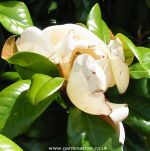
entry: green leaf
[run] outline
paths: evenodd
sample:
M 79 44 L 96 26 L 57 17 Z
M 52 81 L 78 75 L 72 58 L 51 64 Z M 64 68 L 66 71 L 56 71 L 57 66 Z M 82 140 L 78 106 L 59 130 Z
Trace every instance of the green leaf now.
M 21 94 L 21 95 L 17 100 L 12 109 L 6 124 L 5 125 L 2 130 L 1 133 L 10 138 L 14 138 L 19 135 L 25 132 L 32 124 L 47 108 L 54 100 L 56 96 L 56 94 L 51 95 L 51 97 L 50 97 L 44 101 L 41 102 L 36 105 L 32 105 L 28 99 L 27 95 L 27 91 L 26 91 Z
M 17 1 L 8 1 L 6 2 L 0 2 L 0 22 L 3 26 L 7 30 L 12 33 L 15 34 L 21 34 L 25 28 L 26 29 L 28 27 L 33 25 L 28 9 L 24 3 Z
M 129 125 L 129 126 L 134 128 L 134 130 L 136 130 L 138 132 L 142 133 L 143 135 L 150 136 L 150 119 L 145 118 L 143 114 L 134 110 L 135 109 L 130 109 L 130 113 L 126 120 L 124 122 Z
M 143 78 L 139 80 L 134 80 L 131 88 L 131 89 L 135 90 L 133 92 L 137 95 L 139 95 L 150 99 L 150 79 L 144 78 Z
M 126 126 L 125 129 L 126 133 L 126 137 L 124 147 L 124 151 L 149 151 L 149 148 L 145 141 L 145 140 L 144 136 L 139 135 L 137 130 L 136 132 L 133 128 L 132 130 L 129 126 Z
M 94 147 L 99 147 L 99 149 L 105 148 L 105 150 L 121 151 L 122 149 L 121 143 L 120 145 L 119 143 L 119 139 L 118 135 L 114 129 L 105 121 L 103 120 L 98 116 L 91 115 L 86 113 L 82 112 L 76 108 L 71 110 L 70 111 L 68 123 L 68 141 L 70 146 L 82 147 L 86 145 L 85 144 L 89 147 L 90 144 L 94 151 Z M 83 140 L 84 138 L 84 142 L 83 144 Z M 85 142 L 86 140 L 86 143 Z
M 109 40 L 110 42 L 111 36 L 111 32 L 109 28 L 107 27 L 106 23 L 102 20 L 101 16 L 101 12 L 100 8 L 98 4 L 95 4 L 92 8 L 89 14 L 87 21 L 87 26 L 89 30 L 95 34 L 107 44 L 108 44 Z
M 140 47 L 136 47 L 137 49 L 137 56 L 139 57 L 137 57 L 139 61 L 145 70 L 147 70 L 149 73 L 150 75 L 150 48 Z
M 135 63 L 137 64 L 132 64 L 134 65 L 130 66 L 129 70 L 130 68 L 130 74 L 133 79 L 149 78 L 150 78 L 150 72 L 146 71 L 141 65 L 140 63 Z
M 4 136 L 0 134 L 0 150 L 3 151 L 9 151 L 7 150 L 12 151 L 24 151 L 12 141 Z
M 25 133 L 25 135 L 31 138 L 42 139 L 46 139 L 46 138 L 50 140 L 51 139 L 59 135 L 62 131 L 66 131 L 67 118 L 67 114 L 66 111 L 57 104 L 54 101 L 43 114 L 37 119 Z
M 18 81 L 20 78 L 19 74 L 16 72 L 6 72 L 1 75 L 0 76 L 0 81 L 4 81 L 7 82 L 5 81 L 10 82 L 8 81 L 14 82 Z
M 0 126 L 0 130 L 2 130 L 6 123 L 11 113 L 12 109 L 13 108 L 15 103 L 23 91 L 27 90 L 29 88 L 30 82 L 31 81 L 20 81 L 18 82 L 17 82 L 11 85 L 0 92 L 0 124 L 1 122 Z
M 117 37 L 119 37 L 123 44 L 123 45 L 125 52 L 125 56 L 129 56 L 127 55 L 130 54 L 132 52 L 136 58 L 137 58 L 140 63 L 142 67 L 150 73 L 150 50 L 149 48 L 141 47 L 137 47 L 130 41 L 132 40 L 130 40 L 125 36 L 124 35 L 119 33 L 118 35 L 117 33 Z M 126 52 L 127 49 L 127 54 Z M 130 53 L 128 52 L 131 51 Z
M 47 58 L 35 53 L 29 52 L 17 52 L 11 57 L 7 60 L 9 63 L 17 65 L 16 66 L 16 68 L 18 72 L 23 79 L 27 79 L 32 77 L 34 75 L 32 74 L 39 73 L 49 75 L 53 77 L 59 75 L 59 72 L 56 66 Z
M 59 77 L 53 78 L 50 77 L 46 75 L 40 74 L 37 74 L 33 75 L 33 76 L 31 80 L 31 86 L 28 93 L 28 97 L 29 97 L 32 104 L 36 104 L 49 97 L 60 89 L 64 81 L 64 79 Z

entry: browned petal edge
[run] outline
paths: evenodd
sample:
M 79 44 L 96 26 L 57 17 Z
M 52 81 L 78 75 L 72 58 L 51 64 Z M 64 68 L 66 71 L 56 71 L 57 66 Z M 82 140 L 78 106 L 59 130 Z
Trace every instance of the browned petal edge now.
M 15 39 L 16 35 L 12 35 L 14 36 L 10 36 L 6 41 L 2 49 L 1 58 L 5 60 L 9 59 L 12 55 L 13 56 L 14 53 L 17 52 L 17 47 L 16 46 Z

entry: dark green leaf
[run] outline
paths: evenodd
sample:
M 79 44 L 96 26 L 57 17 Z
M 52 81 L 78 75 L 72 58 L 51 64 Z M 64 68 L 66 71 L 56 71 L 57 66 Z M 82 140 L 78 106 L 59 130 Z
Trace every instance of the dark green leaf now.
M 2 130 L 5 126 L 8 119 L 11 114 L 12 108 L 13 108 L 15 103 L 23 91 L 27 90 L 29 88 L 30 82 L 31 81 L 21 81 L 17 82 L 11 85 L 0 92 L 0 124 L 1 122 L 0 126 L 0 130 Z
M 15 34 L 21 34 L 25 28 L 26 29 L 28 27 L 33 25 L 28 9 L 24 3 L 17 1 L 9 1 L 5 2 L 0 2 L 0 22 L 3 26 L 5 28 L 10 32 L 14 33 Z
M 140 113 L 132 109 L 130 109 L 130 113 L 126 120 L 125 119 L 125 123 L 129 125 L 129 126 L 134 128 L 134 130 L 143 134 L 143 135 L 150 136 L 150 119 L 145 118 L 143 114 L 142 116 L 142 113 Z
M 15 53 L 12 57 L 7 60 L 9 63 L 17 65 L 16 66 L 16 68 L 18 72 L 23 79 L 27 79 L 32 77 L 34 73 L 40 73 L 48 75 L 54 77 L 59 75 L 59 72 L 57 68 L 49 59 L 42 56 L 38 54 L 30 52 L 17 52 L 19 53 Z
M 45 112 L 37 119 L 27 131 L 26 133 L 25 131 L 26 136 L 31 137 L 29 138 L 44 139 L 49 139 L 49 140 L 53 138 L 58 136 L 62 131 L 66 130 L 67 122 L 67 115 L 66 111 L 57 104 L 54 101 Z
M 133 79 L 149 78 L 150 78 L 150 72 L 149 72 L 142 67 L 140 63 L 135 63 L 137 64 L 132 64 L 134 65 L 130 66 L 129 70 L 130 68 L 130 74 Z
M 0 150 L 3 151 L 9 151 L 7 150 L 12 151 L 24 151 L 12 141 L 4 136 L 0 134 Z
M 102 20 L 101 16 L 101 12 L 100 8 L 98 4 L 95 4 L 91 10 L 89 14 L 89 16 L 87 22 L 88 29 L 98 36 L 100 38 L 107 44 L 110 41 L 111 37 L 111 32 L 104 21 Z
M 139 95 L 150 99 L 150 79 L 144 78 L 143 78 L 139 80 L 134 80 L 131 89 L 132 87 L 134 91 L 133 92 L 137 95 Z
M 128 126 L 124 127 L 127 129 L 125 129 L 126 133 L 126 137 L 124 147 L 124 151 L 149 151 L 149 148 L 146 143 L 145 140 L 144 136 L 139 135 L 137 130 L 136 132 L 134 129 L 132 129 Z
M 118 135 L 114 129 L 105 121 L 100 118 L 99 116 L 95 116 L 84 113 L 77 109 L 71 109 L 70 112 L 68 124 L 68 137 L 69 145 L 72 146 L 80 147 L 85 146 L 85 144 L 94 148 L 95 147 L 99 147 L 99 149 L 105 148 L 105 150 L 121 151 L 122 149 L 121 143 L 120 145 L 119 143 L 119 139 Z M 84 139 L 84 143 L 83 142 Z M 86 140 L 86 144 L 85 142 Z
M 38 117 L 43 113 L 52 102 L 55 99 L 56 95 L 54 94 L 49 98 L 41 102 L 36 105 L 32 105 L 28 99 L 27 95 L 27 91 L 23 92 L 19 98 L 18 98 L 16 103 L 15 103 L 10 115 L 1 133 L 10 138 L 13 138 L 25 132 L 37 118 Z
M 28 97 L 30 98 L 32 104 L 36 104 L 45 99 L 49 97 L 53 94 L 60 89 L 64 81 L 64 79 L 59 77 L 53 78 L 50 77 L 46 75 L 40 74 L 36 74 L 32 77 L 31 82 L 31 86 L 28 93 Z

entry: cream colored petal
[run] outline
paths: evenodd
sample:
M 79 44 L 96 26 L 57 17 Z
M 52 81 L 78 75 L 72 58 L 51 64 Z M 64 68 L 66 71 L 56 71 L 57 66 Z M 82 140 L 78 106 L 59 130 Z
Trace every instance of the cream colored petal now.
M 76 58 L 72 69 L 71 72 L 70 76 L 68 80 L 67 89 L 67 93 L 72 103 L 81 110 L 90 114 L 101 115 L 99 114 L 109 115 L 111 112 L 111 110 L 105 102 L 105 98 L 103 92 L 104 91 L 106 90 L 106 80 L 105 75 L 103 71 L 94 59 L 90 56 L 86 54 L 82 54 Z
M 55 64 L 59 64 L 60 62 L 60 64 L 64 63 L 62 64 L 68 63 L 71 55 L 74 49 L 75 41 L 74 35 L 74 31 L 75 30 L 71 29 L 66 33 L 65 33 L 61 40 L 53 47 L 53 53 L 50 58 L 50 60 L 52 60 Z
M 111 56 L 109 56 L 111 64 L 112 70 L 114 77 L 114 78 L 116 82 L 117 87 L 120 93 L 124 93 L 126 90 L 128 86 L 129 82 L 129 72 L 128 65 L 124 63 L 121 59 L 112 54 L 109 55 Z
M 51 41 L 52 41 L 53 45 L 56 45 L 69 30 L 73 29 L 75 34 L 75 39 L 80 40 L 86 41 L 90 47 L 91 46 L 98 45 L 98 43 L 101 47 L 101 51 L 105 51 L 103 50 L 108 49 L 107 47 L 101 39 L 91 32 L 87 29 L 78 25 L 74 24 L 63 24 L 65 25 L 60 25 L 52 26 L 48 27 L 43 30 L 43 33 L 48 40 Z
M 119 57 L 122 61 L 125 61 L 125 58 L 122 44 L 120 40 L 119 39 L 119 38 L 114 39 L 116 40 L 110 40 L 109 44 L 108 45 L 109 50 L 110 48 L 111 54 L 112 52 L 115 56 Z
M 115 84 L 114 76 L 113 75 L 111 66 L 109 58 L 106 56 L 104 58 L 100 59 L 97 61 L 101 68 L 103 69 L 106 76 L 107 82 L 107 86 L 109 87 L 113 87 Z
M 28 51 L 37 53 L 42 55 L 46 57 L 50 57 L 49 56 L 52 51 L 52 47 L 51 43 L 47 41 L 43 34 L 41 30 L 33 26 L 32 27 L 28 27 L 21 35 L 17 40 L 16 43 L 18 50 L 18 51 L 22 52 L 20 51 Z

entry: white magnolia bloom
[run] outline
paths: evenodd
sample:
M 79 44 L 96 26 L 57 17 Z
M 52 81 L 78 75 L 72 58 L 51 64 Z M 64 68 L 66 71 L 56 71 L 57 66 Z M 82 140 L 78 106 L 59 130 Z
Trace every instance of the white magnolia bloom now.
M 30 51 L 38 53 L 44 56 L 49 58 L 54 64 L 59 64 L 63 75 L 68 82 L 66 88 L 67 93 L 72 103 L 81 110 L 87 113 L 97 115 L 105 115 L 109 117 L 117 126 L 120 134 L 120 142 L 124 143 L 124 129 L 122 125 L 121 121 L 125 119 L 128 115 L 129 110 L 126 104 L 117 104 L 109 102 L 106 98 L 104 94 L 109 87 L 116 85 L 120 93 L 124 93 L 129 83 L 129 73 L 127 64 L 125 63 L 125 59 L 123 50 L 122 45 L 119 39 L 111 40 L 107 46 L 101 39 L 100 39 L 95 35 L 85 28 L 78 25 L 70 24 L 61 25 L 51 26 L 41 30 L 35 27 L 29 27 L 22 33 L 21 37 L 17 39 L 16 44 L 19 51 Z

